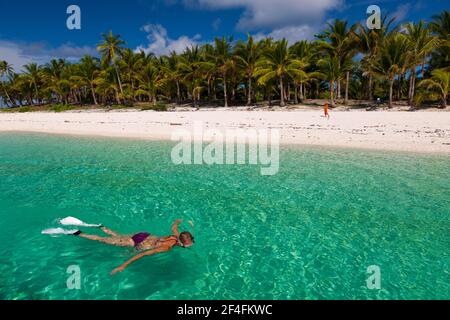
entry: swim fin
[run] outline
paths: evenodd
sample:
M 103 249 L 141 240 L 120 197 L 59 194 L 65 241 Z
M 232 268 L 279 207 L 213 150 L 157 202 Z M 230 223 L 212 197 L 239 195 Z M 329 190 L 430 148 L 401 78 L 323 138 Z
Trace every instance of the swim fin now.
M 102 224 L 88 224 L 76 218 L 72 217 L 68 217 L 59 221 L 60 224 L 64 226 L 73 226 L 84 227 L 99 228 L 103 226 Z
M 52 229 L 47 229 L 42 231 L 41 234 L 50 235 L 76 235 L 80 234 L 80 231 L 78 230 L 67 230 L 60 228 L 54 228 Z

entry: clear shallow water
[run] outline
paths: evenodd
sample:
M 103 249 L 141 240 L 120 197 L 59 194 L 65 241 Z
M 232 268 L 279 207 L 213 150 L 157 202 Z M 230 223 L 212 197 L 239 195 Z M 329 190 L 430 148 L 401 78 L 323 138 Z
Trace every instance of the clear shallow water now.
M 170 160 L 171 143 L 15 134 L 0 134 L 0 299 L 450 299 L 449 251 L 450 245 L 450 174 L 448 157 L 343 150 L 282 148 L 280 173 L 272 177 L 262 177 L 257 166 L 173 166 Z M 196 224 L 196 246 L 190 250 L 178 249 L 167 254 L 146 258 L 134 264 L 124 273 L 111 277 L 109 272 L 132 256 L 133 250 L 111 247 L 74 237 L 51 238 L 40 234 L 41 229 L 55 226 L 56 219 L 72 215 L 91 223 L 103 223 L 114 230 L 127 234 L 145 230 L 160 235 L 169 234 L 171 223 L 178 218 L 193 219 Z M 366 288 L 367 268 L 371 265 L 379 265 L 382 273 L 382 290 L 372 291 Z M 68 290 L 66 268 L 71 265 L 79 265 L 82 273 L 82 290 Z

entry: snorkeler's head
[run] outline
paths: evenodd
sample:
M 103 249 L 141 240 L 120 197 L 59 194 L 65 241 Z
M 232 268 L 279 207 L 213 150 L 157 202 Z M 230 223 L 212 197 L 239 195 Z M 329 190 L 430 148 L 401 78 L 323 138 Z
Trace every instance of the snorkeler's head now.
M 185 248 L 191 247 L 194 243 L 195 243 L 194 238 L 190 232 L 182 232 L 179 237 L 179 241 L 181 245 Z

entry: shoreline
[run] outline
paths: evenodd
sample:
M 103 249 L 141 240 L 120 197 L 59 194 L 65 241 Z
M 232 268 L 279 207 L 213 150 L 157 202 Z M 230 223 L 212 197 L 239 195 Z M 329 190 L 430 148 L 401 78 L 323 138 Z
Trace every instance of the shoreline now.
M 47 112 L 23 113 L 0 113 L 0 132 L 22 132 L 91 137 L 122 138 L 156 141 L 171 141 L 172 134 L 177 130 L 188 130 L 192 132 L 194 122 L 202 122 L 204 129 L 215 129 L 221 132 L 236 129 L 277 129 L 280 133 L 280 144 L 288 146 L 307 146 L 330 147 L 365 150 L 398 151 L 450 155 L 450 112 L 397 112 L 393 111 L 363 112 L 350 112 L 338 111 L 332 112 L 330 120 L 325 119 L 320 111 L 240 111 L 218 110 L 216 111 L 184 112 L 121 111 L 101 112 L 97 111 L 53 113 Z

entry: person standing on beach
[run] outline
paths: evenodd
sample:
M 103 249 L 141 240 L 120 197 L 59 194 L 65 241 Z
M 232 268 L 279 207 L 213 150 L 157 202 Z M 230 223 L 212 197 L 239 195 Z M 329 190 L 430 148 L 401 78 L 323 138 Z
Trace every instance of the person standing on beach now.
M 328 103 L 325 103 L 324 108 L 324 114 L 325 118 L 331 119 L 330 118 L 329 111 L 329 107 Z

